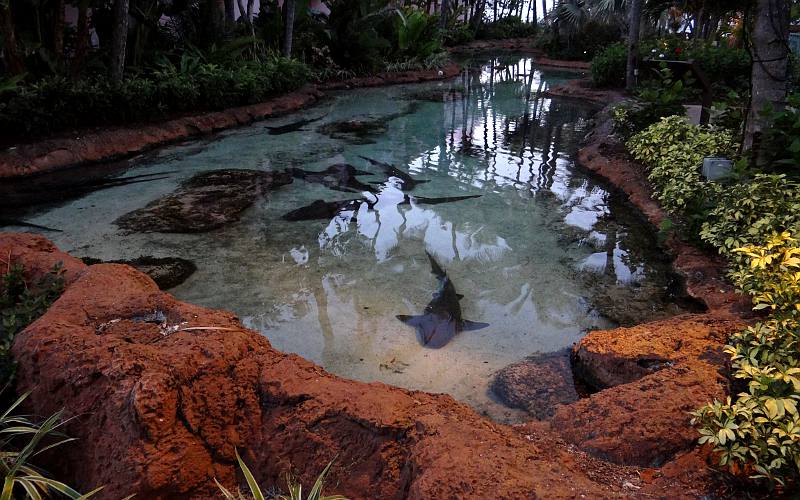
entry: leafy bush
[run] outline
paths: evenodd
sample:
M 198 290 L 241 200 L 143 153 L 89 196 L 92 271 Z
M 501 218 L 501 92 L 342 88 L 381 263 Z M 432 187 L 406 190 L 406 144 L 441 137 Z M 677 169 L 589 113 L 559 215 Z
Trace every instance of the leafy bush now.
M 44 276 L 31 286 L 27 283 L 22 266 L 9 263 L 7 272 L 0 277 L 0 387 L 7 385 L 12 380 L 15 369 L 15 364 L 10 352 L 12 342 L 16 334 L 41 316 L 60 295 L 63 291 L 64 283 L 59 266 L 55 267 L 50 273 Z
M 438 34 L 437 19 L 419 10 L 408 8 L 404 11 L 396 10 L 395 27 L 397 48 L 396 55 L 402 58 L 411 58 L 419 60 L 424 60 L 437 52 L 441 51 L 441 42 Z
M 779 112 L 768 110 L 767 114 L 771 125 L 765 132 L 760 147 L 761 160 L 769 170 L 788 174 L 794 177 L 800 177 L 800 93 L 794 93 L 788 96 L 786 107 Z
M 622 33 L 618 24 L 614 23 L 608 23 L 591 20 L 582 24 L 575 29 L 557 29 L 554 23 L 544 23 L 539 26 L 539 32 L 534 41 L 535 47 L 543 49 L 551 57 L 561 59 L 590 61 L 605 48 L 621 41 Z
M 704 156 L 730 156 L 736 151 L 731 133 L 713 128 L 691 125 L 681 116 L 670 116 L 649 127 L 629 140 L 627 146 L 633 157 L 646 166 L 649 171 L 648 177 L 654 188 L 656 197 L 667 210 L 674 213 L 695 216 L 703 213 L 714 198 L 713 196 L 720 188 L 719 184 L 704 181 L 701 176 L 700 169 Z
M 318 477 L 309 493 L 305 498 L 305 500 L 349 500 L 345 497 L 340 495 L 324 496 L 322 492 L 324 481 L 333 463 L 334 462 L 330 462 Z M 239 455 L 235 450 L 237 461 L 248 485 L 251 495 L 254 500 L 264 500 L 266 497 L 249 469 Z M 274 495 L 270 497 L 280 500 L 304 500 L 302 490 L 302 484 L 296 482 L 288 475 L 286 481 L 289 492 L 289 495 Z M 243 500 L 247 498 L 241 492 L 233 493 L 225 488 L 215 479 L 217 485 L 226 500 Z
M 735 252 L 737 248 L 755 245 L 766 240 L 775 232 L 789 231 L 800 235 L 800 184 L 789 181 L 782 175 L 758 174 L 751 180 L 726 187 L 718 193 L 716 205 L 709 213 L 700 233 L 701 239 L 710 244 L 735 262 L 742 259 L 742 254 Z
M 64 423 L 61 410 L 54 414 L 40 424 L 35 423 L 23 416 L 16 415 L 15 411 L 29 394 L 24 394 L 13 403 L 0 417 L 0 432 L 5 437 L 0 443 L 0 462 L 5 472 L 4 485 L 1 497 L 4 500 L 14 498 L 37 498 L 48 497 L 50 493 L 56 492 L 71 499 L 87 499 L 99 491 L 102 487 L 83 495 L 62 482 L 45 476 L 30 464 L 30 460 L 43 451 L 57 447 L 73 440 L 60 433 L 59 429 Z M 48 443 L 42 442 L 49 438 L 55 438 L 59 441 Z
M 380 69 L 385 61 L 390 58 L 393 48 L 395 11 L 387 7 L 385 0 L 332 0 L 329 4 L 331 13 L 328 19 L 328 27 L 330 51 L 336 63 L 342 67 L 359 71 L 371 72 Z
M 533 36 L 536 32 L 538 26 L 534 23 L 525 23 L 521 18 L 514 16 L 506 16 L 491 22 L 485 22 L 481 24 L 477 32 L 476 39 L 498 39 L 519 38 Z
M 660 58 L 674 60 L 695 60 L 716 88 L 718 94 L 724 94 L 732 89 L 739 92 L 743 92 L 749 90 L 749 80 L 751 61 L 748 53 L 745 49 L 732 48 L 723 44 L 715 46 L 710 42 L 703 40 L 688 40 L 678 37 L 646 41 L 642 44 L 640 55 L 644 57 Z
M 638 102 L 632 105 L 628 104 L 621 105 L 621 109 L 614 111 L 615 131 L 626 140 L 633 135 L 638 133 L 665 117 L 685 115 L 685 109 L 682 103 L 690 96 L 689 87 L 691 79 L 684 84 L 684 80 L 674 79 L 672 73 L 667 67 L 663 66 L 657 73 L 658 79 L 640 88 L 637 94 Z
M 471 28 L 466 24 L 462 22 L 457 22 L 449 26 L 443 35 L 444 43 L 447 46 L 454 46 L 466 44 L 474 40 L 475 34 Z
M 172 113 L 191 111 L 213 110 L 259 102 L 272 95 L 294 89 L 309 78 L 308 69 L 300 62 L 280 58 L 238 64 L 230 68 L 211 63 L 184 64 L 178 65 L 165 64 L 148 76 L 128 78 L 117 86 L 104 79 L 73 81 L 60 77 L 50 78 L 0 95 L 0 135 L 15 137 L 22 135 L 43 135 L 76 128 L 108 125 L 163 118 Z
M 620 87 L 625 85 L 627 58 L 627 47 L 622 43 L 615 43 L 605 48 L 592 58 L 591 71 L 592 80 L 595 86 L 600 87 Z
M 733 336 L 725 350 L 731 357 L 735 377 L 746 383 L 746 391 L 738 394 L 734 402 L 730 397 L 724 402 L 715 401 L 693 412 L 692 423 L 699 427 L 701 444 L 709 443 L 720 456 L 720 464 L 756 479 L 765 479 L 771 485 L 778 484 L 791 491 L 800 476 L 800 414 L 797 407 L 800 400 L 800 357 L 798 353 L 800 334 L 800 245 L 788 232 L 773 235 L 763 246 L 747 246 L 734 250 L 749 258 L 749 265 L 740 267 L 733 275 L 738 287 L 753 297 L 755 308 L 772 311 L 769 318 Z

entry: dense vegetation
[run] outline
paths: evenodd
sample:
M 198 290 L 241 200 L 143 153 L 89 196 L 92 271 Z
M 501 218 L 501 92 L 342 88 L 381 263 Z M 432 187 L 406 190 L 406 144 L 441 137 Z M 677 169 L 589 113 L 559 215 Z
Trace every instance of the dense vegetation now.
M 4 273 L 0 275 L 0 388 L 8 386 L 13 380 L 15 369 L 15 364 L 10 351 L 14 336 L 44 313 L 49 307 L 62 293 L 64 286 L 64 282 L 58 267 L 54 268 L 51 272 L 31 283 L 26 279 L 23 267 L 18 264 L 0 261 L 0 265 L 5 264 L 6 269 Z
M 759 322 L 733 336 L 725 350 L 732 357 L 734 395 L 725 401 L 714 401 L 694 412 L 693 421 L 701 434 L 700 443 L 713 445 L 721 464 L 737 474 L 792 492 L 800 478 L 800 358 L 797 339 L 800 334 L 800 245 L 796 237 L 800 234 L 800 94 L 787 51 L 781 67 L 787 77 L 772 83 L 784 92 L 781 100 L 748 110 L 746 105 L 758 64 L 750 63 L 752 47 L 745 44 L 742 36 L 730 38 L 730 43 L 671 35 L 641 42 L 637 50 L 638 58 L 654 60 L 650 69 L 640 74 L 631 100 L 610 110 L 616 133 L 633 157 L 644 166 L 656 198 L 672 217 L 665 226 L 700 245 L 722 254 L 728 261 L 731 280 L 743 292 L 752 296 L 755 310 L 760 312 Z M 676 76 L 664 61 L 691 60 L 708 76 L 714 101 L 710 125 L 690 125 L 683 105 L 699 103 L 699 84 L 692 74 Z M 624 44 L 611 44 L 593 59 L 592 78 L 596 86 L 622 86 L 628 53 Z M 734 168 L 723 178 L 707 179 L 700 170 L 706 157 L 730 158 Z M 722 22 L 718 30 L 742 30 Z M 755 119 L 762 127 L 755 132 L 750 128 Z

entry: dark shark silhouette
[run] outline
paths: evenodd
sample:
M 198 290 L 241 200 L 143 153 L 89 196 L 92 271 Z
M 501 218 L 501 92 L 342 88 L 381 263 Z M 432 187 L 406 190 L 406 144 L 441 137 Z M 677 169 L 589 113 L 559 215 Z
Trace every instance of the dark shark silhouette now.
M 322 119 L 328 115 L 323 115 L 318 117 L 309 119 L 305 119 L 294 122 L 280 126 L 266 126 L 269 135 L 280 135 L 289 133 L 301 130 L 306 125 L 313 123 Z
M 387 176 L 397 178 L 403 183 L 402 191 L 408 191 L 414 189 L 415 185 L 431 182 L 428 180 L 416 180 L 407 173 L 389 164 L 363 156 L 358 156 L 373 165 L 382 169 Z
M 377 192 L 376 187 L 357 181 L 356 176 L 363 175 L 372 175 L 370 172 L 360 171 L 353 166 L 348 164 L 334 164 L 319 172 L 305 170 L 297 168 L 292 168 L 291 173 L 293 177 L 302 179 L 308 182 L 321 184 L 331 189 L 346 192 Z
M 432 299 L 426 307 L 423 314 L 414 316 L 402 315 L 396 316 L 399 320 L 408 325 L 416 328 L 422 345 L 429 348 L 440 348 L 447 344 L 451 339 L 463 331 L 477 330 L 490 326 L 485 323 L 474 322 L 463 319 L 459 300 L 464 297 L 457 293 L 455 287 L 445 272 L 427 251 L 426 253 L 431 265 L 431 272 L 438 278 L 439 286 Z
M 357 211 L 359 207 L 366 200 L 350 199 L 351 200 L 331 201 L 317 200 L 306 206 L 291 211 L 283 215 L 282 219 L 289 221 L 303 221 L 323 219 L 330 219 L 342 212 L 347 211 Z
M 63 232 L 62 230 L 40 225 L 27 222 L 22 220 L 6 219 L 0 218 L 0 226 L 12 226 L 23 227 L 41 230 L 42 231 L 59 232 Z
M 326 219 L 330 219 L 342 212 L 347 211 L 357 211 L 362 203 L 366 203 L 370 209 L 374 207 L 378 200 L 377 195 L 375 201 L 371 201 L 364 199 L 354 199 L 335 201 L 316 200 L 309 205 L 295 209 L 283 215 L 282 219 L 289 221 L 302 221 Z M 403 201 L 398 204 L 398 206 L 409 205 L 412 199 L 417 204 L 421 204 L 434 205 L 459 201 L 479 197 L 483 195 L 474 195 L 436 198 L 420 197 L 405 195 Z
M 449 197 L 433 197 L 435 198 L 427 197 L 404 195 L 404 200 L 398 205 L 409 205 L 412 199 L 416 204 L 435 205 L 459 201 L 481 197 L 483 195 L 477 194 L 479 195 L 469 195 Z

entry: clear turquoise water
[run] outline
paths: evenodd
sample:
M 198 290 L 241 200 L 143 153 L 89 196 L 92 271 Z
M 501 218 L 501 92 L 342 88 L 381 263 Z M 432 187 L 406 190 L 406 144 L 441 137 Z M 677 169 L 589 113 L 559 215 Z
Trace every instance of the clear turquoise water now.
M 486 390 L 494 372 L 531 354 L 564 349 L 582 337 L 588 329 L 614 326 L 620 315 L 631 314 L 641 320 L 677 312 L 667 290 L 674 285 L 668 262 L 657 247 L 651 230 L 620 197 L 576 167 L 572 158 L 589 126 L 590 109 L 578 101 L 546 98 L 545 91 L 569 76 L 539 70 L 529 58 L 505 57 L 478 65 L 452 81 L 338 92 L 315 107 L 285 117 L 219 134 L 212 139 L 169 147 L 122 165 L 121 177 L 170 171 L 168 179 L 97 191 L 69 201 L 29 208 L 16 215 L 34 223 L 63 230 L 59 233 L 44 233 L 63 249 L 77 255 L 113 260 L 145 255 L 182 257 L 195 261 L 199 270 L 186 282 L 170 291 L 182 300 L 236 312 L 245 325 L 265 334 L 277 349 L 297 353 L 344 377 L 450 394 L 497 420 L 514 421 L 523 416 L 495 402 Z M 377 204 L 324 221 L 285 222 L 280 215 L 318 199 L 339 200 L 354 196 L 297 180 L 249 208 L 238 223 L 205 234 L 123 234 L 112 222 L 118 217 L 176 189 L 179 183 L 200 172 L 223 168 L 277 170 L 293 166 L 316 171 L 342 161 L 379 174 L 359 154 L 387 162 L 430 182 L 414 188 L 413 195 L 432 197 L 478 194 L 482 197 L 442 205 L 399 204 L 403 197 L 395 180 L 382 184 Z M 413 329 L 394 318 L 397 314 L 421 314 L 437 285 L 424 252 L 434 254 L 459 291 L 464 318 L 491 324 L 488 328 L 461 334 L 440 350 L 421 347 Z M 317 127 L 339 120 L 378 118 L 404 111 L 368 144 L 355 144 L 319 133 Z M 265 127 L 326 114 L 324 118 L 301 132 L 268 136 Z M 421 92 L 443 95 L 438 102 L 413 99 Z M 385 176 L 361 177 L 361 181 L 383 181 Z

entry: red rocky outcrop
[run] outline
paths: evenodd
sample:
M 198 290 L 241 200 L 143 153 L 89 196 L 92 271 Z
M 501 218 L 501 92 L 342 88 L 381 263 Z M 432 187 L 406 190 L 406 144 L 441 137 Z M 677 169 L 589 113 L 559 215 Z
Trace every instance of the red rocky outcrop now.
M 209 498 L 217 495 L 214 477 L 230 488 L 237 484 L 234 448 L 238 448 L 261 482 L 274 485 L 292 468 L 308 485 L 329 460 L 336 459 L 327 489 L 359 498 L 502 498 L 614 496 L 626 491 L 622 485 L 638 481 L 634 470 L 604 465 L 562 444 L 550 434 L 493 424 L 450 397 L 403 390 L 378 383 L 368 384 L 340 379 L 304 359 L 276 351 L 262 335 L 243 328 L 232 314 L 185 304 L 160 291 L 149 277 L 125 265 L 101 264 L 88 267 L 58 251 L 41 236 L 0 234 L 0 254 L 35 270 L 47 270 L 55 260 L 66 262 L 67 290 L 44 315 L 17 336 L 12 350 L 19 363 L 18 390 L 32 392 L 28 402 L 40 415 L 63 409 L 72 420 L 65 430 L 80 440 L 63 448 L 46 467 L 85 490 L 96 485 L 105 485 L 100 498 L 118 498 L 134 492 L 141 498 Z

